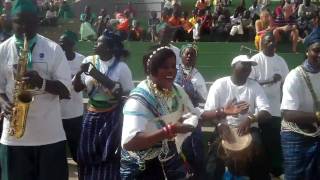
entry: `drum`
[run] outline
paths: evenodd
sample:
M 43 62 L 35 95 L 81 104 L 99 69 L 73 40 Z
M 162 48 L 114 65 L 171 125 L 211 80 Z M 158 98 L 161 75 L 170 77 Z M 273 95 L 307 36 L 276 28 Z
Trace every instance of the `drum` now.
M 232 142 L 227 141 L 222 139 L 221 144 L 218 149 L 218 155 L 221 159 L 225 161 L 225 165 L 227 166 L 229 171 L 234 175 L 241 176 L 247 175 L 247 172 L 248 166 L 253 156 L 253 148 L 252 137 L 250 133 L 247 134 L 242 136 L 239 136 L 237 132 L 238 128 L 230 127 L 231 136 L 232 138 Z

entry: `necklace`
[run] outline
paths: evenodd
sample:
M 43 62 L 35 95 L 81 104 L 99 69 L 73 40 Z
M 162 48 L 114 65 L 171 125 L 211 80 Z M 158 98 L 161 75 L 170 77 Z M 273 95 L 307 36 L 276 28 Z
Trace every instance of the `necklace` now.
M 162 88 L 162 90 L 159 89 L 156 83 L 155 84 L 152 80 L 148 79 L 148 81 L 149 87 L 155 96 L 162 98 L 168 99 L 173 97 L 174 95 L 173 91 L 165 88 Z
M 151 92 L 154 96 L 157 99 L 158 103 L 157 107 L 161 109 L 164 114 L 170 113 L 178 107 L 178 101 L 174 91 L 168 89 L 164 89 L 160 90 L 158 89 L 157 85 L 148 78 L 147 79 L 147 84 Z

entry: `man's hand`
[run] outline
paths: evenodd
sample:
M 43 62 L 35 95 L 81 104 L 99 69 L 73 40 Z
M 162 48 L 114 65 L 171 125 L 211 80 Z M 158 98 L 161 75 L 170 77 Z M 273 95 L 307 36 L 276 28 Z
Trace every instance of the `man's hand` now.
M 273 77 L 273 83 L 276 83 L 282 79 L 281 75 L 279 74 L 274 74 Z
M 1 94 L 0 97 L 0 102 L 2 113 L 1 112 L 2 119 L 4 115 L 5 116 L 7 117 L 11 115 L 12 113 L 13 104 L 10 101 L 9 103 L 9 99 L 3 94 Z
M 37 71 L 29 71 L 25 73 L 23 78 L 25 82 L 33 87 L 36 87 L 40 89 L 42 87 L 43 79 L 38 73 Z
M 228 102 L 224 108 L 224 111 L 226 115 L 239 115 L 237 114 L 244 112 L 242 111 L 247 111 L 249 107 L 249 104 L 248 103 L 244 101 L 236 102 L 236 99 L 232 99 L 234 100 Z

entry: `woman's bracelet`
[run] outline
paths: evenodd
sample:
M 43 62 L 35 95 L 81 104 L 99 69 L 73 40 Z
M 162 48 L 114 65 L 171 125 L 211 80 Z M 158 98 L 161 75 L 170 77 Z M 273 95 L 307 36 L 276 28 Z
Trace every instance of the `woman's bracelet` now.
M 176 126 L 174 125 L 169 124 L 165 126 L 161 129 L 165 132 L 165 133 L 168 138 L 172 138 L 176 133 Z

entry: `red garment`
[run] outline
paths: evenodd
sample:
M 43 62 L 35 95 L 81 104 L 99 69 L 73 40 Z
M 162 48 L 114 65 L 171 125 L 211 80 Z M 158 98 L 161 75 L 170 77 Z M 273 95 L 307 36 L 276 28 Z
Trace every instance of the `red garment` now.
M 182 23 L 180 19 L 176 17 L 172 16 L 173 17 L 169 18 L 168 22 L 170 25 L 175 27 L 183 25 L 182 24 Z
M 123 19 L 122 18 L 122 22 L 121 20 L 120 22 L 117 26 L 117 30 L 122 31 L 128 31 L 129 29 L 129 19 L 127 18 Z
M 274 12 L 276 16 L 280 16 L 281 15 L 283 10 L 281 5 L 280 5 L 276 7 L 274 11 Z

